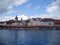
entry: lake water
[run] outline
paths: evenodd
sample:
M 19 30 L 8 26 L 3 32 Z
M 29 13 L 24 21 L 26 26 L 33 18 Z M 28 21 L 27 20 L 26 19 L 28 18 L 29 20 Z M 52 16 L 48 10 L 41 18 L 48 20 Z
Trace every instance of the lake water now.
M 4 30 L 0 29 L 0 45 L 60 45 L 60 30 L 25 30 L 27 29 L 23 30 Z

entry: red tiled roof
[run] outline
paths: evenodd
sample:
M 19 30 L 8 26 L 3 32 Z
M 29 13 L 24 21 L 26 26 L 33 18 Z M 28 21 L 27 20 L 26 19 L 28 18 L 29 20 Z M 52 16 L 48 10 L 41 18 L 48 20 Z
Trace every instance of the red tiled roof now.
M 15 20 L 10 20 L 7 22 L 15 22 Z
M 56 24 L 60 24 L 60 20 L 55 20 L 54 24 L 55 23 Z
M 54 21 L 54 19 L 49 18 L 45 18 L 41 20 L 47 22 Z
M 10 20 L 6 22 L 9 24 L 14 23 L 16 21 L 14 20 Z

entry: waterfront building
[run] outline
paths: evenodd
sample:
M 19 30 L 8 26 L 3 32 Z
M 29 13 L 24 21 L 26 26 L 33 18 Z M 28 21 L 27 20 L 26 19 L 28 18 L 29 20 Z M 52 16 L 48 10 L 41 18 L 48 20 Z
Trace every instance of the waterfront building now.
M 4 22 L 0 22 L 0 25 L 5 25 L 6 23 L 6 21 L 2 21 Z
M 28 25 L 34 25 L 38 26 L 41 25 L 41 19 L 43 18 L 33 18 L 31 19 L 30 20 L 30 21 Z
M 16 26 L 14 25 L 21 26 L 27 25 L 30 26 L 52 26 L 57 25 L 55 26 L 60 26 L 60 20 L 57 20 L 49 18 L 35 18 L 24 20 L 23 21 L 21 17 L 21 20 L 18 20 L 18 16 L 16 16 L 15 19 L 13 19 L 6 21 L 0 22 L 0 25 L 12 25 Z
M 54 24 L 54 19 L 45 18 L 41 19 L 43 18 L 32 18 L 29 23 L 28 25 L 36 25 L 41 26 L 39 25 L 48 26 L 53 26 Z
M 48 26 L 53 26 L 54 25 L 54 21 L 56 20 L 53 20 L 55 19 L 45 18 L 41 20 L 41 25 Z
M 5 22 L 0 22 L 0 24 L 3 24 Z
M 54 25 L 59 26 L 60 26 L 60 20 L 55 20 Z
M 18 20 L 18 17 L 16 15 L 15 20 L 11 20 L 7 21 L 7 24 L 14 25 L 24 25 L 25 21 L 24 20 L 23 21 L 21 17 L 21 20 Z

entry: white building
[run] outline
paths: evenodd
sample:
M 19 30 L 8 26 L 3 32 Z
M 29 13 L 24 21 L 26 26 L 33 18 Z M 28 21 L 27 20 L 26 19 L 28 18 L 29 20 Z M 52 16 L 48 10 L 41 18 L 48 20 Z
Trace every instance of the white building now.
M 42 26 L 40 25 L 45 26 L 53 26 L 54 24 L 54 20 L 52 19 L 47 19 L 49 18 L 44 19 L 38 18 L 34 18 L 33 20 L 32 18 L 28 24 L 29 25 L 33 25 Z
M 41 21 L 41 25 L 48 26 L 53 26 L 54 24 L 54 19 L 44 18 L 46 19 L 42 19 Z
M 35 26 L 40 25 L 41 25 L 41 21 L 40 18 L 33 18 L 33 20 L 32 18 L 28 24 L 29 25 L 37 25 Z

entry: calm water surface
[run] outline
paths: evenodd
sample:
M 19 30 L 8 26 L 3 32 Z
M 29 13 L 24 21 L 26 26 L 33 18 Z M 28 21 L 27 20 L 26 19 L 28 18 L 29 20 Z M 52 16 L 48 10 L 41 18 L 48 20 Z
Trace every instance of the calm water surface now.
M 60 30 L 2 30 L 1 28 L 0 33 L 0 45 L 60 45 Z

